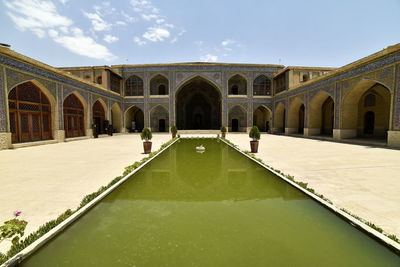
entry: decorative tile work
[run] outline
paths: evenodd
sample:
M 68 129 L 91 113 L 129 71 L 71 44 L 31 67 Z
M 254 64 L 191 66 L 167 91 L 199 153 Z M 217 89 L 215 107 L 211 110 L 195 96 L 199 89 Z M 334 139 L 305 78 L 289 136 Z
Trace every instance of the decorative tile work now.
M 176 75 L 176 87 L 179 87 L 181 84 L 195 76 L 200 76 L 208 80 L 212 81 L 217 85 L 218 85 L 220 88 L 222 84 L 221 73 L 219 72 L 177 72 Z
M 75 91 L 79 93 L 85 100 L 88 104 L 88 94 L 87 94 L 84 92 L 76 88 L 70 86 L 64 85 L 63 88 L 63 100 L 68 97 L 71 93 Z
M 7 130 L 6 110 L 6 108 L 5 108 L 8 103 L 4 103 L 6 102 L 6 99 L 4 95 L 3 80 L 3 69 L 0 65 L 0 132 L 6 132 Z
M 122 99 L 120 96 L 116 96 L 112 94 L 109 94 L 106 92 L 77 81 L 73 80 L 57 74 L 40 68 L 20 61 L 10 58 L 6 56 L 0 55 L 0 64 L 2 64 L 30 73 L 41 76 L 54 81 L 55 82 L 61 82 L 78 88 L 92 92 L 118 100 Z
M 168 103 L 169 101 L 169 97 L 164 97 L 166 98 L 149 98 L 149 102 L 162 103 Z
M 397 73 L 396 88 L 395 103 L 395 107 L 393 119 L 393 129 L 396 130 L 400 130 L 400 65 L 398 65 L 397 68 Z
M 149 103 L 149 105 L 150 111 L 151 109 L 153 114 L 153 108 L 158 107 L 156 106 L 160 106 L 164 108 L 165 108 L 166 111 L 170 110 L 169 109 L 168 103 Z
M 228 103 L 228 111 L 229 111 L 236 106 L 240 106 L 241 107 L 245 110 L 247 111 L 248 107 L 247 109 L 247 103 L 245 102 L 241 102 L 243 103 Z
M 319 92 L 323 91 L 325 92 L 333 98 L 331 99 L 334 99 L 335 85 L 336 84 L 332 84 L 330 85 L 326 85 L 328 86 L 321 87 L 310 92 L 309 91 L 308 98 L 308 102 L 310 102 Z
M 144 103 L 125 103 L 124 106 L 124 112 L 126 112 L 130 107 L 134 106 L 140 108 L 143 112 L 144 110 Z
M 357 68 L 352 69 L 348 71 L 318 82 L 309 85 L 302 88 L 298 90 L 292 91 L 278 97 L 277 96 L 277 100 L 300 93 L 322 86 L 331 84 L 331 83 L 352 77 L 356 76 L 364 72 L 368 72 L 382 67 L 386 65 L 392 64 L 400 61 L 400 52 L 398 52 L 370 63 Z
M 248 66 L 250 67 L 232 66 L 165 66 L 161 67 L 137 67 L 139 68 L 131 67 L 122 67 L 122 73 L 134 72 L 147 71 L 151 72 L 170 71 L 189 71 L 193 72 L 202 71 L 249 71 L 270 72 L 273 73 L 278 71 L 280 69 L 273 67 L 254 67 Z

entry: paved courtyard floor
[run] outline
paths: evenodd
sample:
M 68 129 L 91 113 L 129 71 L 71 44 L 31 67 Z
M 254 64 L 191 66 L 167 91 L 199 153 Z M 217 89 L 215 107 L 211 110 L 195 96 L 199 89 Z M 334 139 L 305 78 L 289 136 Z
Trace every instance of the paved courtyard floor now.
M 32 232 L 49 220 L 54 219 L 68 208 L 75 209 L 84 196 L 97 190 L 100 186 L 105 185 L 115 177 L 121 175 L 125 167 L 144 157 L 142 143 L 138 134 L 127 134 L 115 136 L 47 145 L 0 151 L 0 222 L 10 218 L 13 210 L 23 210 L 23 218 L 29 222 L 26 233 Z M 262 134 L 258 156 L 269 165 L 293 176 L 298 180 L 306 182 L 319 193 L 331 200 L 336 206 L 343 207 L 365 219 L 375 223 L 387 231 L 400 237 L 400 150 L 394 150 L 292 137 Z M 249 135 L 244 134 L 228 134 L 227 138 L 244 150 L 249 150 Z M 153 150 L 157 149 L 171 138 L 169 134 L 153 134 Z M 0 246 L 0 251 L 4 251 L 7 245 L 4 241 Z
M 28 221 L 26 234 L 36 230 L 40 226 L 48 221 L 56 218 L 67 209 L 76 209 L 83 197 L 98 190 L 101 186 L 106 185 L 114 178 L 122 174 L 125 167 L 145 157 L 142 141 L 139 134 L 126 134 L 94 139 L 86 139 L 77 141 L 0 151 L 0 223 L 11 218 L 14 210 L 23 210 L 21 218 Z M 170 134 L 153 134 L 153 151 L 157 150 L 161 144 L 171 139 Z M 5 251 L 9 244 L 3 241 L 0 245 L 0 251 Z
M 400 236 L 400 150 L 391 149 L 361 145 L 348 144 L 279 135 L 262 134 L 259 145 L 259 152 L 255 155 L 270 166 L 280 170 L 295 177 L 297 181 L 305 182 L 318 193 L 331 200 L 336 206 L 344 208 L 361 217 L 379 226 L 389 233 Z M 228 134 L 226 138 L 238 145 L 241 150 L 250 150 L 249 137 L 244 134 Z

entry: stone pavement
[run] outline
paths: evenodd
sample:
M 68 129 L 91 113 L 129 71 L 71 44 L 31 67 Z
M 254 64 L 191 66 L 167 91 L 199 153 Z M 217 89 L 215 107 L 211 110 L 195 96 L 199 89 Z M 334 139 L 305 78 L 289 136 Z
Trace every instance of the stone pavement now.
M 259 145 L 259 152 L 255 155 L 268 165 L 285 173 L 294 176 L 297 181 L 305 182 L 318 193 L 322 194 L 340 208 L 344 208 L 366 220 L 374 223 L 389 233 L 400 237 L 400 150 L 325 141 L 277 135 L 262 134 Z M 250 150 L 248 134 L 227 133 L 227 139 L 239 146 L 241 150 Z
M 36 230 L 40 226 L 48 221 L 56 218 L 67 209 L 75 209 L 85 195 L 95 192 L 102 186 L 107 184 L 113 179 L 123 173 L 125 167 L 145 157 L 142 142 L 139 134 L 125 134 L 95 139 L 91 139 L 31 147 L 0 151 L 0 223 L 11 218 L 13 210 L 23 210 L 21 218 L 28 221 L 26 234 Z M 171 139 L 171 134 L 153 134 L 153 151 L 157 150 L 161 144 Z M 8 242 L 1 242 L 0 251 L 4 252 L 8 246 Z

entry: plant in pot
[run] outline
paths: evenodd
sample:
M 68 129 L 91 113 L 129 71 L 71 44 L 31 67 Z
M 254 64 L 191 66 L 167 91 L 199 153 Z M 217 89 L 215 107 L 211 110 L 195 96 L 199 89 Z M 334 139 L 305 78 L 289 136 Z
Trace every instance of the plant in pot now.
M 220 129 L 222 138 L 225 138 L 227 130 L 228 129 L 224 126 L 220 126 L 222 127 Z
M 170 130 L 171 130 L 172 136 L 172 138 L 175 138 L 177 134 L 178 131 L 176 126 L 172 126 Z
M 258 152 L 258 148 L 260 136 L 260 132 L 257 126 L 253 126 L 250 131 L 249 133 L 249 137 L 253 140 L 250 141 L 251 152 L 253 153 L 257 153 Z
M 150 129 L 146 127 L 142 129 L 141 135 L 141 139 L 145 141 L 143 141 L 144 153 L 147 154 L 151 153 L 152 142 L 150 141 L 152 138 L 152 134 Z

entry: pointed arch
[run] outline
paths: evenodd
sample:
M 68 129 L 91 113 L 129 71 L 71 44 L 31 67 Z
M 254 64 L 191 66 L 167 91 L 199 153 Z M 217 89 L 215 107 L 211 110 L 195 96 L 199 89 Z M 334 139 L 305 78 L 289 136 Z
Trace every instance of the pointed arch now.
M 271 130 L 272 126 L 272 113 L 270 109 L 264 105 L 258 105 L 258 107 L 254 109 L 253 114 L 253 125 L 256 125 L 259 129 L 260 131 L 264 132 L 268 132 Z
M 305 113 L 305 106 L 303 100 L 299 97 L 295 97 L 291 103 L 289 107 L 288 114 L 288 120 L 287 122 L 288 134 L 297 133 L 303 134 L 304 133 Z
M 176 106 L 175 110 L 176 114 L 176 126 L 180 129 L 218 129 L 221 127 L 222 113 L 222 95 L 218 87 L 211 81 L 199 75 L 197 75 L 185 81 L 177 90 L 175 95 L 176 99 Z
M 53 131 L 58 128 L 56 123 L 56 119 L 58 114 L 56 110 L 56 101 L 54 97 L 46 87 L 36 80 L 29 80 L 16 85 L 9 91 L 8 96 L 9 112 L 10 130 L 12 134 L 12 142 L 14 143 L 35 141 L 52 139 L 55 134 Z
M 247 111 L 243 106 L 239 105 L 235 105 L 229 109 L 228 116 L 228 125 L 229 131 L 234 132 L 246 132 L 247 128 Z
M 272 83 L 270 78 L 269 78 L 265 75 L 260 75 L 254 79 L 253 84 L 253 95 L 256 96 L 271 96 L 272 94 L 271 85 Z
M 144 83 L 142 78 L 136 75 L 131 75 L 131 76 L 127 78 L 124 84 L 124 95 L 127 96 L 143 96 L 144 94 Z
M 168 111 L 164 106 L 160 105 L 157 105 L 151 109 L 150 112 L 150 120 L 151 130 L 154 132 L 167 132 L 169 129 L 169 115 Z
M 228 94 L 231 95 L 247 95 L 247 82 L 246 78 L 239 74 L 235 74 L 230 77 L 228 81 Z
M 154 74 L 150 80 L 150 95 L 168 95 L 169 93 L 169 81 L 167 77 L 165 75 L 161 74 Z
M 309 115 L 307 129 L 307 135 L 319 135 L 321 134 L 326 135 L 332 135 L 334 126 L 334 108 L 335 104 L 332 96 L 324 91 L 319 91 L 311 100 L 309 103 Z
M 124 125 L 125 129 L 129 132 L 140 132 L 143 130 L 144 126 L 144 113 L 142 109 L 135 105 L 131 106 L 125 110 L 124 115 Z
M 389 128 L 390 112 L 392 108 L 392 94 L 389 88 L 383 84 L 374 80 L 366 79 L 362 79 L 343 97 L 340 114 L 340 138 L 344 138 L 361 137 L 365 136 L 369 138 L 379 138 L 386 139 Z M 374 122 L 372 123 L 366 120 L 366 114 L 369 114 L 370 119 L 373 112 Z M 375 100 L 371 105 L 368 100 L 368 96 L 372 94 Z M 367 125 L 371 125 L 372 129 L 366 129 Z
M 73 92 L 66 96 L 63 101 L 64 129 L 66 138 L 76 137 L 85 135 L 88 128 L 88 118 L 87 103 L 80 93 L 74 90 Z
M 197 81 L 202 81 L 208 84 L 217 89 L 217 90 L 219 94 L 221 98 L 222 97 L 222 93 L 221 90 L 220 85 L 219 85 L 204 75 L 200 73 L 197 73 L 187 78 L 182 81 L 177 85 L 177 89 L 175 92 L 175 96 L 176 98 L 180 90 L 182 90 L 182 88 L 191 83 Z
M 106 128 L 108 127 L 108 123 L 106 121 L 108 118 L 107 113 L 108 115 L 108 111 L 107 106 L 105 102 L 102 98 L 97 98 L 97 100 L 93 102 L 92 111 L 93 123 L 95 127 L 94 130 L 96 130 L 98 134 L 105 134 L 106 132 Z

